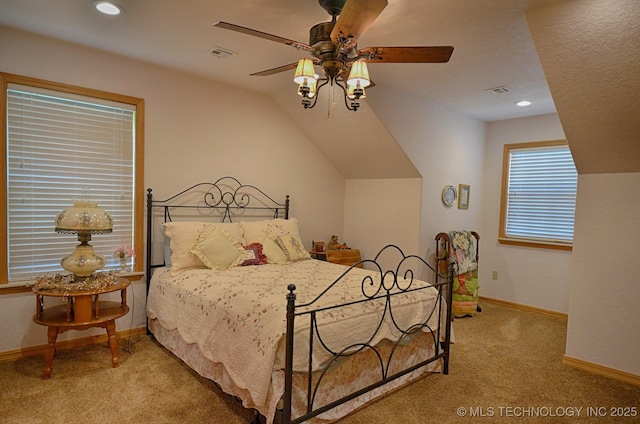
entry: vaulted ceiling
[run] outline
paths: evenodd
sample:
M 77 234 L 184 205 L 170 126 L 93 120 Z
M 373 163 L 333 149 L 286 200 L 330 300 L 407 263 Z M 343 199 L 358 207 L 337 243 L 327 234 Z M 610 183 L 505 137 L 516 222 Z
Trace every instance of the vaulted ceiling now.
M 454 110 L 483 122 L 556 112 L 556 104 L 580 172 L 612 172 L 611 168 L 634 172 L 640 165 L 637 155 L 623 155 L 636 145 L 638 97 L 630 94 L 638 87 L 638 8 L 636 0 L 612 0 L 617 4 L 629 4 L 628 8 L 608 4 L 597 9 L 598 0 L 388 0 L 388 5 L 359 42 L 358 47 L 452 45 L 455 49 L 448 64 L 372 64 L 369 68 L 374 83 L 385 90 L 369 89 L 367 97 L 397 92 Z M 331 108 L 326 100 L 310 111 L 302 111 L 291 71 L 263 77 L 248 74 L 295 62 L 306 53 L 285 45 L 212 26 L 216 21 L 225 21 L 308 44 L 310 26 L 330 19 L 317 0 L 191 0 L 179 2 L 168 0 L 119 0 L 126 12 L 115 17 L 101 15 L 92 7 L 91 0 L 0 0 L 0 24 L 108 51 L 268 95 L 304 126 L 306 133 L 347 178 L 413 177 L 418 174 L 392 137 L 365 103 L 356 117 L 338 102 L 334 108 L 340 112 L 328 117 Z M 601 143 L 611 131 L 603 122 L 626 128 L 612 150 Z M 235 53 L 224 60 L 210 53 L 218 48 Z M 521 109 L 514 104 L 523 98 L 532 101 L 532 105 Z M 576 92 L 585 100 L 576 107 Z M 586 12 L 584 20 L 574 17 Z M 602 14 L 610 21 L 600 22 Z M 352 135 L 345 144 L 345 134 Z M 610 98 L 619 95 L 618 103 Z
M 117 53 L 261 92 L 297 103 L 296 87 L 292 81 L 292 71 L 266 77 L 248 76 L 252 73 L 295 62 L 306 54 L 286 45 L 214 27 L 216 21 L 225 21 L 305 43 L 309 42 L 309 28 L 317 23 L 331 20 L 316 0 L 205 0 L 169 1 L 118 0 L 126 10 L 120 16 L 105 16 L 96 11 L 89 0 L 0 0 L 0 23 L 10 26 Z M 358 47 L 452 45 L 456 49 L 447 64 L 371 64 L 370 71 L 374 83 L 402 90 L 457 110 L 481 120 L 492 120 L 552 112 L 554 105 L 528 31 L 524 12 L 558 0 L 388 0 L 389 4 L 360 40 Z M 210 53 L 218 47 L 236 54 L 228 58 L 220 59 Z M 534 102 L 529 108 L 517 108 L 514 103 L 521 98 Z M 509 90 L 495 95 L 490 88 L 505 87 Z M 367 95 L 375 96 L 375 87 Z

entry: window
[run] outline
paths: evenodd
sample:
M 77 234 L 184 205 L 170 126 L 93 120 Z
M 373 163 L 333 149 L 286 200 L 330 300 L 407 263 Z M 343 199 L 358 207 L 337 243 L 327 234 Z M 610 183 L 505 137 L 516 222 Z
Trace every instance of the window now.
M 76 235 L 58 234 L 54 232 L 54 219 L 60 211 L 72 205 L 74 200 L 92 200 L 112 215 L 114 226 L 112 234 L 93 236 L 91 243 L 96 251 L 108 259 L 105 269 L 116 268 L 117 260 L 112 256 L 116 246 L 131 245 L 141 254 L 142 242 L 141 210 L 143 197 L 142 178 L 142 126 L 143 100 L 124 96 L 0 73 L 2 80 L 2 178 L 3 196 L 7 206 L 0 214 L 2 224 L 0 253 L 1 269 L 0 284 L 19 285 L 29 284 L 35 276 L 48 272 L 61 272 L 60 259 L 71 253 L 78 242 Z M 136 264 L 136 270 L 142 270 L 141 264 Z
M 575 206 L 577 185 L 577 172 L 568 146 L 565 141 L 542 142 L 504 145 L 502 194 L 499 242 L 503 243 L 571 250 L 573 239 Z

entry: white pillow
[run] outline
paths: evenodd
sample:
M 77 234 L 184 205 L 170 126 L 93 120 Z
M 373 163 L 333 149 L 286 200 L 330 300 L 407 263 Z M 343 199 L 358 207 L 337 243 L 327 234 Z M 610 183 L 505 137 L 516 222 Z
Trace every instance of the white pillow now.
M 199 258 L 203 264 L 212 269 L 222 270 L 234 267 L 242 263 L 247 257 L 247 253 L 244 247 L 225 231 L 218 226 L 212 226 L 201 235 L 198 242 L 190 251 Z
M 308 259 L 311 259 L 309 252 L 305 249 L 302 241 L 298 235 L 290 234 L 276 237 L 278 244 L 284 252 L 286 256 L 289 261 L 296 261 Z
M 277 218 L 275 219 L 256 221 L 244 221 L 240 222 L 243 232 L 243 237 L 247 244 L 260 241 L 265 235 L 275 238 L 282 235 L 293 234 L 299 235 L 299 223 L 296 218 L 286 219 Z
M 181 270 L 192 268 L 205 268 L 204 264 L 191 250 L 198 241 L 198 238 L 211 227 L 214 226 L 221 228 L 236 241 L 243 244 L 242 229 L 239 223 L 218 223 L 196 222 L 168 222 L 163 225 L 165 234 L 170 239 L 171 259 L 170 263 L 172 275 L 177 275 Z

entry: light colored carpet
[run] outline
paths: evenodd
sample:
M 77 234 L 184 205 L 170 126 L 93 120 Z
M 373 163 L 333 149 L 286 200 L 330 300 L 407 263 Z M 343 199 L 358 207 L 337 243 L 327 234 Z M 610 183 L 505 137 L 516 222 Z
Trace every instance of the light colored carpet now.
M 579 371 L 562 365 L 566 328 L 564 320 L 483 302 L 483 312 L 472 318 L 457 319 L 454 323 L 456 342 L 453 346 L 449 375 L 429 375 L 377 401 L 341 420 L 341 424 L 401 423 L 406 424 L 500 422 L 529 423 L 574 422 L 597 423 L 640 423 L 640 387 Z M 110 368 L 110 352 L 106 344 L 58 351 L 54 360 L 52 380 L 41 380 L 44 357 L 34 356 L 0 363 L 0 422 L 7 424 L 42 423 L 52 424 L 83 423 L 250 423 L 253 413 L 243 409 L 237 401 L 223 393 L 211 382 L 198 376 L 151 338 L 143 336 L 126 352 L 126 341 L 121 341 L 120 368 Z M 611 417 L 611 408 L 636 408 L 636 417 Z

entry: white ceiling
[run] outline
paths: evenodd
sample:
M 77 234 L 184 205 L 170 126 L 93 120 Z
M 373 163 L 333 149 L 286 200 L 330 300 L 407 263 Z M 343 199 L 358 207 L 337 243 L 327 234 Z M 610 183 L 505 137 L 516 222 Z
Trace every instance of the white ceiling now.
M 0 23 L 9 26 L 137 58 L 152 63 L 258 91 L 293 102 L 299 102 L 291 71 L 265 77 L 250 77 L 251 73 L 295 62 L 306 54 L 285 45 L 213 27 L 216 21 L 226 21 L 308 44 L 308 29 L 317 23 L 331 19 L 315 0 L 118 0 L 126 9 L 124 14 L 115 17 L 99 14 L 88 0 L 0 0 Z M 554 104 L 528 30 L 524 11 L 566 0 L 388 0 L 389 4 L 360 41 L 358 47 L 451 45 L 455 48 L 449 64 L 374 64 L 369 67 L 372 79 L 379 85 L 405 91 L 431 102 L 445 105 L 478 119 L 488 121 L 554 112 Z M 238 53 L 227 59 L 218 59 L 208 52 L 217 46 Z M 509 93 L 493 94 L 485 90 L 503 86 L 508 87 Z M 532 100 L 532 106 L 524 108 L 515 107 L 515 102 L 522 99 Z M 375 87 L 366 94 L 375 97 Z

